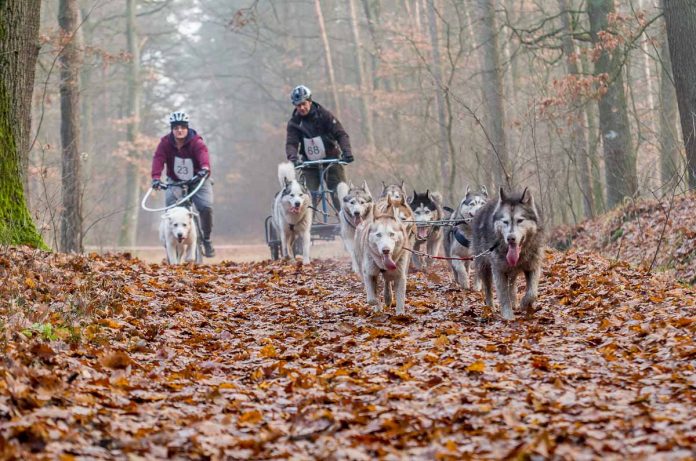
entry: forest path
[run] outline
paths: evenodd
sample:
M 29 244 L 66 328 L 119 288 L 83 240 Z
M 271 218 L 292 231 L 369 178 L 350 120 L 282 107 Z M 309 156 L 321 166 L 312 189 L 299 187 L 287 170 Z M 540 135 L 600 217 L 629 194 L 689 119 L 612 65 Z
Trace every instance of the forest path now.
M 671 285 L 591 253 L 547 253 L 537 312 L 531 318 L 505 322 L 497 314 L 483 322 L 481 294 L 455 289 L 443 263 L 432 274 L 409 274 L 406 316 L 395 316 L 392 307 L 377 315 L 366 305 L 363 288 L 346 261 L 316 260 L 306 267 L 289 261 L 173 267 L 147 264 L 127 257 L 71 256 L 13 249 L 0 257 L 0 266 L 6 274 L 3 297 L 13 300 L 7 310 L 0 401 L 0 454 L 26 459 L 38 455 L 116 459 L 137 456 L 149 458 L 302 459 L 408 459 L 519 458 L 534 455 L 572 459 L 693 455 L 696 427 L 693 415 L 696 311 L 693 290 Z M 35 316 L 46 313 L 39 327 Z

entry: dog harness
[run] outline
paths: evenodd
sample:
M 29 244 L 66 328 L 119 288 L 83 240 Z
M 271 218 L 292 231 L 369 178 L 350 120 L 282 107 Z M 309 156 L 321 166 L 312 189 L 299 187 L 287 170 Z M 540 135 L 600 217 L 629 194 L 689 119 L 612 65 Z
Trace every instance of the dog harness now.
M 454 228 L 451 232 L 454 234 L 454 238 L 463 246 L 467 248 L 469 248 L 471 244 L 471 242 L 466 236 L 462 230 L 458 228 Z

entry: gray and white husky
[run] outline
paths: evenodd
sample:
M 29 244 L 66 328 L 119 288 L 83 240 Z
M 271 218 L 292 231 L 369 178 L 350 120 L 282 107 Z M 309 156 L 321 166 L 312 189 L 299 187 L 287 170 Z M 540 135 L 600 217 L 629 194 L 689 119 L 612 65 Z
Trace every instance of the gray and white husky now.
M 408 203 L 413 211 L 416 224 L 416 234 L 413 248 L 417 251 L 422 251 L 421 248 L 425 245 L 426 253 L 431 256 L 438 256 L 443 240 L 444 235 L 442 226 L 430 224 L 434 221 L 439 221 L 443 220 L 445 216 L 442 204 L 442 196 L 438 191 L 431 192 L 427 189 L 425 193 L 419 193 L 414 190 L 413 195 Z M 413 260 L 415 267 L 419 270 L 427 270 L 431 264 L 431 259 L 427 257 L 423 256 L 414 255 Z
M 355 254 L 355 236 L 357 227 L 371 218 L 373 206 L 373 198 L 365 180 L 362 186 L 356 186 L 351 182 L 348 184 L 341 182 L 337 185 L 336 192 L 338 198 L 341 204 L 341 209 L 339 213 L 340 229 L 342 239 L 346 250 L 351 257 L 353 271 L 358 275 L 360 272 Z
M 303 264 L 308 264 L 310 260 L 309 251 L 311 240 L 311 227 L 313 216 L 311 206 L 311 195 L 304 184 L 298 182 L 293 164 L 289 162 L 284 162 L 278 165 L 278 175 L 281 191 L 276 194 L 273 204 L 273 225 L 281 240 L 281 249 L 285 257 L 297 257 L 294 253 L 294 244 L 297 238 L 301 239 Z
M 543 227 L 542 218 L 536 207 L 531 193 L 525 188 L 521 194 L 515 193 L 507 195 L 501 186 L 498 200 L 489 201 L 473 218 L 473 252 L 479 254 L 491 249 L 489 254 L 475 259 L 475 269 L 482 283 L 486 305 L 492 307 L 492 284 L 494 282 L 503 318 L 507 320 L 514 320 L 514 310 L 516 306 L 516 280 L 519 273 L 524 273 L 526 281 L 526 291 L 521 301 L 521 307 L 530 313 L 538 292 L 538 283 L 541 271 L 543 248 Z
M 458 206 L 448 218 L 459 223 L 445 227 L 444 245 L 445 255 L 449 258 L 464 258 L 464 260 L 448 260 L 454 275 L 455 281 L 464 289 L 470 289 L 469 274 L 474 261 L 465 258 L 472 258 L 474 254 L 472 250 L 472 227 L 471 222 L 476 212 L 484 206 L 488 199 L 488 193 L 485 186 L 481 186 L 480 191 L 472 193 L 467 185 L 465 194 Z M 473 284 L 473 289 L 479 289 L 479 279 L 474 271 Z
M 377 287 L 380 274 L 384 280 L 384 301 L 386 306 L 391 306 L 395 296 L 396 302 L 396 314 L 403 314 L 405 310 L 405 303 L 407 275 L 410 253 L 405 250 L 409 237 L 407 228 L 397 216 L 398 208 L 392 206 L 388 212 L 382 213 L 375 208 L 372 220 L 358 227 L 355 240 L 355 252 L 357 261 L 366 291 L 368 304 L 373 305 L 376 312 L 381 311 L 377 294 Z

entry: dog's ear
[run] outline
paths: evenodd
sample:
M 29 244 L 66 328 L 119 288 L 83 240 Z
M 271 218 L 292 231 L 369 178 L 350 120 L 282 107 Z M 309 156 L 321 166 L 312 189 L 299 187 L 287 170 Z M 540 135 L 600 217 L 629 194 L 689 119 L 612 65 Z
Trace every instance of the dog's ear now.
M 501 186 L 500 185 L 499 194 L 499 199 L 501 202 L 507 200 L 507 195 L 505 192 L 504 188 Z
M 363 186 L 362 187 L 364 191 L 367 195 L 371 197 L 372 196 L 367 183 L 365 179 L 363 182 Z
M 355 189 L 354 188 L 354 183 L 353 185 L 352 180 L 350 180 L 348 184 L 348 186 L 349 190 Z
M 402 179 L 401 181 L 401 185 L 400 186 L 403 192 L 405 193 L 405 180 Z
M 481 194 L 487 198 L 488 198 L 488 193 L 487 189 L 485 185 L 481 185 L 480 190 L 481 190 Z
M 414 188 L 413 195 L 408 199 L 407 203 L 410 205 L 414 204 L 417 196 L 417 193 L 415 189 Z
M 469 185 L 467 185 L 465 191 L 465 195 L 464 193 L 465 200 L 468 200 L 470 197 L 470 189 Z

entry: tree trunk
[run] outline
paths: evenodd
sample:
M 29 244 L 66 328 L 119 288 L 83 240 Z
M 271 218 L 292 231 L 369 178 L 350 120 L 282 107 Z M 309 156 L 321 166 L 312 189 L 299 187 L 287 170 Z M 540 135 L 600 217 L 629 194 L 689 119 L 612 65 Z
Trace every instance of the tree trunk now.
M 80 49 L 77 31 L 79 12 L 76 0 L 60 0 L 58 18 L 61 31 L 61 41 L 64 45 L 60 56 L 61 70 L 60 92 L 61 96 L 61 133 L 62 155 L 62 201 L 60 250 L 66 253 L 82 251 L 82 228 L 80 156 L 79 148 L 80 132 L 79 87 Z
M 432 73 L 435 80 L 435 87 L 437 107 L 439 134 L 438 150 L 439 154 L 439 189 L 446 187 L 449 181 L 448 166 L 448 146 L 447 125 L 445 113 L 444 89 L 442 77 L 441 57 L 440 53 L 435 0 L 430 0 L 428 6 L 428 17 L 432 51 Z
M 329 79 L 329 85 L 332 93 L 333 101 L 333 111 L 340 120 L 341 116 L 341 113 L 334 68 L 331 52 L 330 43 L 328 37 L 320 0 L 315 0 L 315 10 L 317 15 L 320 34 L 323 46 Z
M 614 1 L 588 0 L 588 11 L 592 39 L 595 46 L 602 46 L 602 52 L 595 64 L 594 73 L 599 79 L 605 79 L 605 92 L 599 99 L 599 113 L 605 161 L 605 171 L 608 207 L 612 208 L 622 203 L 624 197 L 634 197 L 637 191 L 637 181 L 636 160 L 633 152 L 622 69 L 623 51 L 619 45 L 611 50 L 605 49 L 599 33 L 607 29 L 609 15 L 614 13 Z
M 689 189 L 696 189 L 696 81 L 694 77 L 696 73 L 696 48 L 693 43 L 696 38 L 696 0 L 664 0 L 664 11 L 667 28 L 667 35 L 681 123 L 683 141 L 686 149 L 686 166 Z
M 119 245 L 127 247 L 134 247 L 136 243 L 139 208 L 140 177 L 137 166 L 140 159 L 140 153 L 137 149 L 136 142 L 139 130 L 141 98 L 140 65 L 140 51 L 136 26 L 135 9 L 136 0 L 127 0 L 126 10 L 127 22 L 127 46 L 131 59 L 128 78 L 127 141 L 129 148 L 129 160 L 126 170 L 125 199 L 125 208 Z
M 666 29 L 661 36 L 661 47 L 660 95 L 660 130 L 659 134 L 660 148 L 660 164 L 661 184 L 666 194 L 679 183 L 680 163 L 677 128 L 678 118 L 677 100 L 672 73 L 672 67 Z
M 375 143 L 374 136 L 373 119 L 373 115 L 369 105 L 369 100 L 368 95 L 369 91 L 365 68 L 366 68 L 362 41 L 360 36 L 359 25 L 357 15 L 356 0 L 349 0 L 349 7 L 351 22 L 351 27 L 356 54 L 356 62 L 359 92 L 360 91 L 361 110 L 363 131 L 369 146 L 374 147 Z
M 576 168 L 576 174 L 579 180 L 580 189 L 583 199 L 583 211 L 586 218 L 594 216 L 593 197 L 588 148 L 586 129 L 587 123 L 584 110 L 576 106 L 573 112 L 573 121 L 570 134 L 571 146 L 571 155 L 574 160 Z M 563 37 L 562 46 L 566 61 L 567 74 L 572 75 L 581 75 L 577 62 L 576 49 L 571 37 L 574 32 L 569 10 L 568 0 L 559 0 L 562 24 L 567 33 Z
M 34 224 L 27 206 L 24 185 L 29 150 L 31 104 L 34 82 L 34 75 L 39 48 L 38 37 L 41 0 L 2 0 L 0 4 L 0 244 L 20 245 L 24 244 L 43 248 L 45 245 Z
M 503 102 L 503 77 L 499 61 L 496 24 L 495 17 L 495 10 L 492 0 L 476 0 L 479 12 L 479 38 L 481 42 L 482 62 L 482 79 L 483 97 L 487 110 L 487 119 L 486 128 L 491 148 L 492 169 L 496 188 L 500 186 L 514 187 L 514 179 L 511 173 L 506 137 L 504 129 L 506 117 Z

